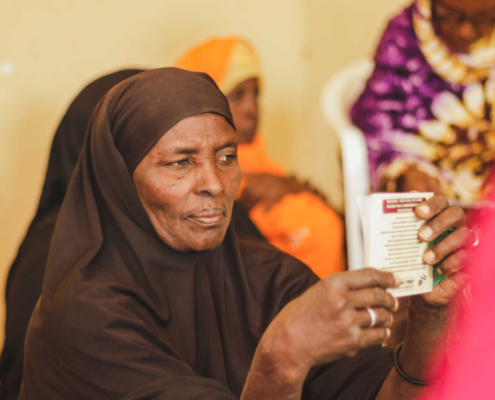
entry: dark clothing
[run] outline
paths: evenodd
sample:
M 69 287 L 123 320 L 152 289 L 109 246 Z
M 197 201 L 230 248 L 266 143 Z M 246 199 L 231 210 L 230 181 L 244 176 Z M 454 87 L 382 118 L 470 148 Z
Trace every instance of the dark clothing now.
M 22 379 L 24 352 L 24 344 L 27 328 L 32 312 L 41 293 L 49 247 L 59 209 L 63 200 L 83 144 L 85 132 L 91 115 L 98 102 L 108 90 L 118 83 L 142 71 L 133 69 L 113 73 L 96 80 L 84 88 L 71 104 L 57 129 L 52 146 L 44 186 L 36 215 L 29 228 L 9 272 L 6 289 L 6 301 L 7 313 L 5 333 L 5 341 L 0 362 L 0 400 L 17 399 Z
M 0 362 L 0 368 L 1 386 L 0 391 L 2 400 L 17 399 L 23 377 L 24 343 L 30 317 L 41 293 L 44 273 L 51 239 L 58 213 L 60 207 L 54 206 L 50 211 L 46 212 L 32 223 L 19 249 L 18 254 L 11 267 L 8 279 L 8 290 L 6 294 L 6 302 L 7 310 L 5 330 L 5 340 Z
M 235 399 L 240 397 L 259 340 L 269 324 L 286 304 L 318 281 L 317 277 L 301 262 L 265 243 L 243 235 L 238 238 L 231 224 L 222 243 L 217 249 L 199 252 L 181 252 L 171 249 L 158 237 L 137 193 L 132 178 L 134 169 L 162 135 L 184 118 L 206 113 L 217 113 L 233 125 L 228 102 L 208 75 L 171 68 L 144 72 L 116 86 L 107 93 L 97 107 L 90 123 L 82 152 L 60 211 L 51 245 L 42 294 L 31 319 L 26 340 L 25 377 L 20 396 L 21 400 L 112 399 L 138 400 L 149 399 Z M 360 353 L 355 357 L 314 369 L 306 384 L 304 399 L 373 399 L 390 369 L 390 350 L 373 348 Z
M 46 176 L 37 212 L 37 217 L 55 205 L 60 205 L 63 200 L 83 145 L 85 133 L 91 116 L 96 106 L 107 91 L 120 82 L 143 71 L 138 69 L 129 69 L 115 72 L 97 79 L 86 86 L 72 102 L 62 120 L 55 134 L 52 145 L 49 160 Z
M 266 239 L 259 230 L 249 217 L 249 213 L 239 202 L 235 202 L 234 205 L 232 215 L 232 222 L 235 228 L 236 232 L 238 232 L 249 235 L 255 238 L 265 241 Z

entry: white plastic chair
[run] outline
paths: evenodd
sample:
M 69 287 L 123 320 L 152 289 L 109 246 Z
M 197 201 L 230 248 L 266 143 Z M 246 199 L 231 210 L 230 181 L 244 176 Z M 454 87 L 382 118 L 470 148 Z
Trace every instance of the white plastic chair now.
M 374 63 L 370 60 L 363 60 L 350 65 L 333 76 L 324 86 L 321 97 L 321 107 L 325 120 L 338 135 L 340 140 L 345 202 L 347 250 L 348 265 L 350 270 L 362 268 L 364 263 L 362 232 L 357 200 L 359 196 L 367 195 L 370 191 L 370 183 L 367 147 L 363 133 L 350 122 L 349 112 L 351 107 L 363 90 L 367 80 L 374 68 Z

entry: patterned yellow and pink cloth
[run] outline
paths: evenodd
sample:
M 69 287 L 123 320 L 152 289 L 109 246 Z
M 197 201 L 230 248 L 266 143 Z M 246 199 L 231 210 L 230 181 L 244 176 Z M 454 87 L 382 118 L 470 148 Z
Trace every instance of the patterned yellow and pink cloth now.
M 310 192 L 305 191 L 300 193 L 285 195 L 280 202 L 267 210 L 262 202 L 257 205 L 249 212 L 250 218 L 270 244 L 292 255 L 305 263 L 321 278 L 344 269 L 343 246 L 343 223 L 339 216 L 318 196 Z M 184 55 L 175 65 L 180 68 L 210 74 L 224 94 L 228 95 L 237 85 L 248 79 L 255 78 L 261 83 L 262 76 L 258 59 L 251 45 L 245 40 L 235 37 L 228 37 L 209 40 L 197 46 Z M 287 176 L 284 168 L 267 156 L 263 139 L 257 134 L 250 144 L 240 144 L 238 150 L 239 163 L 243 173 L 261 174 L 265 173 L 280 176 Z M 247 183 L 243 180 L 241 191 Z
M 495 90 L 495 33 L 483 38 L 474 44 L 468 54 L 453 54 L 436 32 L 436 27 L 432 17 L 432 0 L 416 0 L 413 4 L 391 20 L 381 39 L 375 57 L 376 67 L 366 86 L 365 90 L 351 110 L 352 122 L 363 131 L 367 140 L 373 190 L 395 191 L 398 177 L 413 165 L 432 176 L 439 179 L 442 192 L 448 197 L 469 205 L 482 199 L 486 181 L 495 159 L 495 111 L 493 105 Z

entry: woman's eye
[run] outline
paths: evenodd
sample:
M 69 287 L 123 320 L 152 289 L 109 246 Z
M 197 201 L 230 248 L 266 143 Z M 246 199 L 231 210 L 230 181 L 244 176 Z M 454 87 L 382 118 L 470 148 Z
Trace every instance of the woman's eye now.
M 224 162 L 232 161 L 233 160 L 237 158 L 237 155 L 233 154 L 225 154 L 227 155 L 222 155 L 219 159 L 219 161 Z
M 241 91 L 243 90 L 232 93 L 229 97 L 229 99 L 234 102 L 238 102 L 241 101 L 244 95 L 244 91 Z
M 186 166 L 190 164 L 190 160 L 188 159 L 182 159 L 184 160 L 180 160 L 169 163 L 169 165 L 176 167 L 182 167 Z

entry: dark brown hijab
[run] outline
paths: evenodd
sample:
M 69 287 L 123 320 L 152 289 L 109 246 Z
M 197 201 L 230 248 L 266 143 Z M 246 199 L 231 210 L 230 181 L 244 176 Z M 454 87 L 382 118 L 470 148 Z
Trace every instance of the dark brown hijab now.
M 218 113 L 232 124 L 228 102 L 208 75 L 170 68 L 144 72 L 125 81 L 111 90 L 99 104 L 92 119 L 80 158 L 59 215 L 52 242 L 42 294 L 31 320 L 26 343 L 25 376 L 20 399 L 127 399 L 235 399 L 240 396 L 257 345 L 266 327 L 286 303 L 300 294 L 318 280 L 310 270 L 298 261 L 268 245 L 250 238 L 237 239 L 230 226 L 221 247 L 206 252 L 179 252 L 170 248 L 159 239 L 139 199 L 131 177 L 136 166 L 162 135 L 182 119 L 205 113 Z M 357 357 L 313 370 L 306 387 L 307 398 L 371 399 L 390 369 L 388 350 L 370 349 Z

